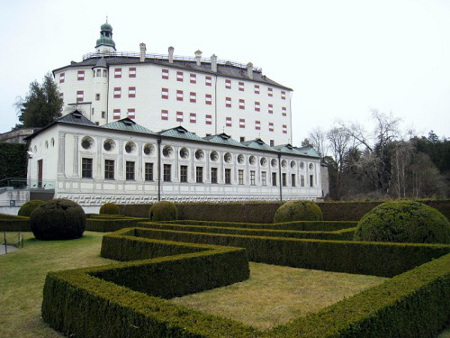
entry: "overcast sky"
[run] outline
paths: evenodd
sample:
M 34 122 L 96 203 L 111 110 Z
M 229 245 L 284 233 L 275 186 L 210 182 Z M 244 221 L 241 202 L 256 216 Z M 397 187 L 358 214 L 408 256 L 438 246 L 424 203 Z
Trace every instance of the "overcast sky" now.
M 427 135 L 431 129 L 440 136 L 450 137 L 450 0 L 353 0 L 303 0 L 215 1 L 207 0 L 128 1 L 2 0 L 0 4 L 0 54 L 1 76 L 0 113 L 1 119 L 0 132 L 7 132 L 18 122 L 14 104 L 18 96 L 25 96 L 32 80 L 41 81 L 46 72 L 69 64 L 71 60 L 81 61 L 82 55 L 93 51 L 100 28 L 107 15 L 113 28 L 113 38 L 119 51 L 138 51 L 140 42 L 146 43 L 148 53 L 166 54 L 169 46 L 175 46 L 175 55 L 194 56 L 194 51 L 201 49 L 204 58 L 215 54 L 221 59 L 246 63 L 250 61 L 268 77 L 294 90 L 292 100 L 293 122 L 293 144 L 297 145 L 317 126 L 328 130 L 339 119 L 346 121 L 357 121 L 371 129 L 370 110 L 374 109 L 400 117 L 404 130 L 414 128 L 419 135 Z

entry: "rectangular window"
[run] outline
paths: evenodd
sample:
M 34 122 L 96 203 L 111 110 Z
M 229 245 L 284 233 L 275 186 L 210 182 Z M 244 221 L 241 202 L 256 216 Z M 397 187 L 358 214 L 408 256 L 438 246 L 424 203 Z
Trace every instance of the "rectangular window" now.
M 212 95 L 210 94 L 205 94 L 205 104 L 210 105 L 212 104 Z
M 190 113 L 190 123 L 196 123 L 196 113 Z
M 246 142 L 245 141 L 245 136 L 240 136 L 240 143 Z
M 282 184 L 283 186 L 287 186 L 287 177 L 286 173 L 282 173 Z
M 79 81 L 83 81 L 85 78 L 85 71 L 83 70 L 79 70 L 77 74 L 77 80 Z
M 227 108 L 231 108 L 232 106 L 232 101 L 231 97 L 226 97 L 226 106 Z
M 291 174 L 291 181 L 292 187 L 296 187 L 296 176 L 295 174 Z
M 153 163 L 145 163 L 145 181 L 153 181 Z
M 169 89 L 167 88 L 162 88 L 161 93 L 161 98 L 164 99 L 168 99 L 169 97 Z
M 100 94 L 98 93 L 96 93 L 95 96 L 96 101 L 99 101 L 100 99 Z
M 218 169 L 216 168 L 211 168 L 211 183 L 216 184 L 218 183 L 217 178 Z
M 120 119 L 121 117 L 121 113 L 120 109 L 114 109 L 113 112 L 113 119 Z
M 183 165 L 181 166 L 180 167 L 180 182 L 184 183 L 188 182 L 188 166 Z
M 162 79 L 169 79 L 169 70 L 167 69 L 162 69 Z
M 59 76 L 59 81 L 60 83 L 64 83 L 65 81 L 65 73 L 63 72 L 64 73 L 60 73 Z
M 177 101 L 183 101 L 183 91 L 181 90 L 177 90 L 177 95 L 176 93 Z
M 135 180 L 135 162 L 127 161 L 126 162 L 126 169 L 125 167 L 126 173 L 126 180 Z
M 133 108 L 128 108 L 127 113 L 128 118 L 133 119 L 135 119 L 135 109 Z
M 190 77 L 190 83 L 192 84 L 196 84 L 196 74 L 192 74 L 191 72 Z
M 274 140 L 270 140 L 270 146 L 273 147 L 274 145 Z
M 164 164 L 163 175 L 163 180 L 166 182 L 170 182 L 171 180 L 171 165 L 169 164 Z
M 256 122 L 255 120 L 255 130 L 261 130 L 261 122 L 257 120 Z
M 282 132 L 285 134 L 287 134 L 287 125 L 282 125 Z
M 122 68 L 115 68 L 114 71 L 114 77 L 117 78 L 121 78 L 122 74 Z
M 130 67 L 129 70 L 129 77 L 131 78 L 135 78 L 136 76 L 136 68 L 134 67 Z
M 196 183 L 203 183 L 203 167 L 196 167 Z
M 255 102 L 255 112 L 260 112 L 260 102 Z
M 115 87 L 114 90 L 114 98 L 120 98 L 121 96 L 121 87 Z
M 194 92 L 190 92 L 190 102 L 192 103 L 196 103 L 196 93 Z
M 231 169 L 225 169 L 225 184 L 231 184 Z
M 245 109 L 245 100 L 243 99 L 239 99 L 239 109 Z
M 183 72 L 178 71 L 177 74 L 177 81 L 182 82 L 183 82 L 183 78 L 184 78 Z
M 262 186 L 266 186 L 267 184 L 267 178 L 266 173 L 267 172 L 263 171 L 261 173 L 261 182 Z
M 255 84 L 254 87 L 254 93 L 256 94 L 260 94 L 260 86 Z
M 244 91 L 245 90 L 244 83 L 245 82 L 238 82 L 238 87 L 239 91 Z
M 105 160 L 105 172 L 104 170 L 105 175 L 105 179 L 112 180 L 114 180 L 114 160 Z
M 304 175 L 301 175 L 300 180 L 301 187 L 304 187 L 305 185 L 305 179 Z
M 176 116 L 176 121 L 179 122 L 183 122 L 184 119 L 183 112 L 179 111 L 177 111 Z
M 225 82 L 225 88 L 230 89 L 231 89 L 231 81 L 230 79 L 226 79 Z
M 282 107 L 282 116 L 287 116 L 287 111 L 286 107 Z
M 274 123 L 273 122 L 269 122 L 269 132 L 274 132 Z
M 313 187 L 314 185 L 314 175 L 310 175 L 310 187 Z
M 92 178 L 93 164 L 93 160 L 89 158 L 82 158 L 82 178 Z
M 272 186 L 277 186 L 277 174 L 276 172 L 272 172 Z
M 128 92 L 128 97 L 131 98 L 135 98 L 136 96 L 136 87 L 129 87 Z
M 268 104 L 268 112 L 269 114 L 273 114 L 273 104 Z
M 212 77 L 208 76 L 206 76 L 205 79 L 205 85 L 208 86 L 212 86 Z
M 84 100 L 84 91 L 77 91 L 76 97 L 76 101 L 79 102 L 83 102 Z
M 230 117 L 226 117 L 226 126 L 228 127 L 232 127 L 232 118 Z
M 255 171 L 250 171 L 250 183 L 252 186 L 256 185 L 255 175 Z
M 211 125 L 212 123 L 212 115 L 208 115 L 208 113 L 205 117 L 205 122 L 207 125 Z
M 161 110 L 161 120 L 168 120 L 168 110 Z
M 269 97 L 273 97 L 273 88 L 269 87 L 268 90 L 268 95 Z
M 282 100 L 286 100 L 286 92 L 285 91 L 281 91 L 281 98 Z
M 241 128 L 245 128 L 245 119 L 239 119 L 239 127 Z
M 102 110 L 101 115 L 103 119 L 106 118 L 106 113 L 107 112 L 103 111 Z
M 244 183 L 244 171 L 242 170 L 238 170 L 238 183 L 239 185 L 243 185 Z
M 101 69 L 97 69 L 96 72 L 95 76 L 97 77 L 101 77 Z

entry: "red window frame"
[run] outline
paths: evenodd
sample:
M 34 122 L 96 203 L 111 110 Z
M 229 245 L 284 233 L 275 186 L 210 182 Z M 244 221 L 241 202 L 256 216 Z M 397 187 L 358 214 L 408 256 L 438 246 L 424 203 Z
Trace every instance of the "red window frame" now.
M 269 114 L 273 114 L 273 104 L 268 104 L 268 112 Z
M 232 127 L 232 118 L 230 117 L 226 117 L 226 126 L 228 127 Z
M 65 72 L 63 72 L 59 74 L 59 83 L 64 83 L 65 81 Z
M 184 76 L 183 72 L 177 71 L 177 81 L 182 82 L 183 82 L 184 78 Z
M 183 91 L 181 90 L 177 90 L 177 94 L 176 95 L 177 101 L 183 101 L 184 97 Z
M 79 70 L 77 73 L 77 80 L 80 81 L 84 81 L 85 79 L 85 71 L 83 70 Z
M 115 68 L 114 71 L 114 78 L 121 78 L 122 76 L 122 68 Z
M 282 116 L 287 116 L 287 108 L 286 107 L 282 107 Z
M 211 125 L 212 123 L 212 115 L 208 114 L 205 116 L 205 122 L 207 125 Z
M 196 92 L 190 92 L 190 102 L 192 103 L 196 103 Z
M 210 94 L 205 94 L 205 104 L 210 105 L 212 105 L 212 95 Z
M 238 85 L 239 91 L 245 91 L 245 89 L 244 82 L 238 82 Z
M 84 91 L 77 91 L 76 97 L 76 101 L 79 102 L 83 102 L 84 100 Z
M 268 87 L 268 95 L 269 97 L 273 97 L 273 88 L 272 87 Z
M 269 132 L 274 132 L 274 123 L 273 122 L 269 122 L 268 127 L 269 125 Z
M 286 100 L 286 92 L 285 91 L 281 91 L 281 98 L 282 100 Z
M 176 122 L 183 122 L 184 120 L 184 115 L 182 111 L 177 111 L 176 114 Z
M 133 119 L 135 119 L 135 109 L 133 108 L 128 108 L 127 112 L 128 118 Z
M 190 123 L 196 123 L 196 113 L 190 113 Z
M 225 82 L 225 88 L 230 89 L 231 89 L 231 81 L 230 79 L 226 79 Z
M 256 112 L 260 112 L 260 102 L 256 101 L 255 102 L 255 110 Z
M 121 113 L 120 109 L 113 109 L 113 119 L 120 119 L 121 115 Z
M 161 93 L 161 98 L 164 99 L 168 99 L 169 97 L 169 89 L 167 88 L 162 88 Z
M 256 94 L 260 94 L 260 86 L 255 84 L 254 87 L 254 93 Z
M 239 119 L 239 128 L 245 128 L 245 119 Z
M 206 76 L 205 79 L 205 85 L 208 86 L 212 86 L 212 77 L 210 76 Z
M 135 98 L 136 96 L 136 87 L 129 87 L 128 92 L 128 97 L 131 98 Z
M 162 76 L 162 79 L 169 79 L 169 69 L 162 69 L 162 74 L 161 72 Z
M 239 109 L 245 109 L 245 99 L 239 99 Z
M 287 125 L 282 125 L 282 132 L 285 134 L 287 134 Z
M 136 78 L 136 67 L 130 67 L 129 70 L 129 77 L 132 78 Z
M 196 74 L 191 73 L 190 76 L 190 83 L 192 84 L 196 84 Z
M 121 98 L 121 87 L 114 87 L 113 97 L 116 98 Z
M 164 110 L 166 109 L 162 110 L 161 111 L 161 120 L 168 120 L 169 118 L 168 114 L 169 116 L 169 114 L 168 110 Z
M 255 123 L 255 130 L 261 130 L 261 122 L 258 120 L 256 120 Z
M 231 108 L 232 106 L 232 98 L 230 97 L 226 97 L 226 106 L 227 108 Z

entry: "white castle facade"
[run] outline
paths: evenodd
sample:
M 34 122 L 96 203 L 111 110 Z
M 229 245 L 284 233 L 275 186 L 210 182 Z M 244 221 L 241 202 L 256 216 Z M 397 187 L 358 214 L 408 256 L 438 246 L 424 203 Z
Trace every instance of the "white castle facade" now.
M 292 131 L 290 106 L 292 90 L 269 79 L 250 63 L 244 66 L 236 63 L 218 61 L 214 55 L 209 59 L 203 59 L 199 50 L 194 58 L 176 57 L 170 47 L 168 55 L 147 55 L 143 43 L 138 54 L 116 52 L 112 36 L 112 27 L 107 23 L 101 26 L 101 36 L 97 43 L 95 52 L 85 56 L 83 61 L 59 68 L 53 72 L 64 102 L 63 117 L 29 137 L 31 154 L 28 169 L 28 183 L 31 189 L 54 189 L 55 197 L 71 199 L 84 206 L 98 206 L 107 202 L 126 203 L 148 203 L 163 199 L 181 202 L 196 201 L 224 201 L 316 199 L 322 197 L 320 157 L 311 147 L 296 148 L 290 145 Z

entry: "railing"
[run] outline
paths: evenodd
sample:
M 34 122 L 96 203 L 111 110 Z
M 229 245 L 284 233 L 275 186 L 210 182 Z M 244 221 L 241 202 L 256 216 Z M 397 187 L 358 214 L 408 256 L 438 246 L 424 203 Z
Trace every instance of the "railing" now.
M 3 232 L 3 236 L 2 237 L 3 242 L 0 245 L 4 247 L 3 248 L 6 255 L 8 252 L 8 246 L 13 246 L 19 248 L 23 247 L 23 236 L 21 233 L 13 234 L 6 234 L 6 232 Z
M 83 61 L 93 58 L 108 57 L 126 57 L 139 58 L 141 53 L 124 51 L 125 52 L 115 52 L 93 53 L 88 53 L 82 56 Z M 248 65 L 237 62 L 228 60 L 217 60 L 217 64 L 228 65 L 239 68 L 246 69 Z M 162 54 L 146 53 L 145 56 L 147 58 L 161 60 L 168 60 L 169 58 L 168 54 Z M 173 59 L 179 61 L 187 61 L 194 62 L 197 60 L 195 57 L 181 56 L 174 56 Z M 201 62 L 206 63 L 211 63 L 211 58 L 200 58 Z M 261 72 L 262 68 L 257 67 L 253 67 L 253 70 L 256 71 Z
M 55 189 L 56 181 L 57 180 L 47 180 L 34 179 L 30 180 L 28 188 L 31 189 L 39 189 L 48 190 Z
M 27 184 L 27 180 L 26 178 L 8 177 L 10 178 L 5 178 L 1 180 L 0 181 L 0 187 L 4 188 L 8 187 L 12 187 L 16 189 L 19 188 L 26 188 Z

